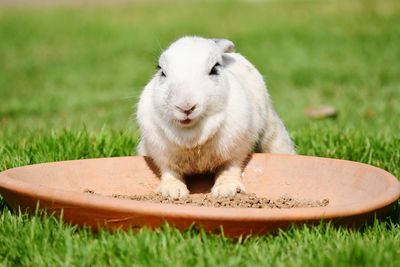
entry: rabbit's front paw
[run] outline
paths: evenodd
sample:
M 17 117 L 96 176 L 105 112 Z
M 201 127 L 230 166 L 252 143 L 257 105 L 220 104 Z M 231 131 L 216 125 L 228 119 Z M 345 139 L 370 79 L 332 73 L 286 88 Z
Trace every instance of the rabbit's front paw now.
M 178 199 L 186 197 L 189 195 L 189 191 L 187 188 L 186 184 L 179 180 L 170 180 L 166 181 L 162 181 L 157 190 L 157 192 L 162 194 L 162 196 L 167 197 L 173 198 L 174 199 Z
M 216 183 L 213 187 L 211 191 L 213 196 L 216 197 L 232 197 L 241 192 L 245 192 L 245 188 L 241 181 L 239 179 L 235 179 L 231 178 L 232 179 L 223 179 L 220 183 Z

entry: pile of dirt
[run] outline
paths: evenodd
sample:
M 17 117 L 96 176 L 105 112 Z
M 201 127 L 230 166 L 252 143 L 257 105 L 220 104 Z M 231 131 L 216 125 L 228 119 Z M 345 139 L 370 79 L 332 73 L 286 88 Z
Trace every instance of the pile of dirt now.
M 329 205 L 329 200 L 327 199 L 318 200 L 296 199 L 286 195 L 280 197 L 274 200 L 267 198 L 258 197 L 254 194 L 248 194 L 240 193 L 233 197 L 220 197 L 216 198 L 209 194 L 195 194 L 183 199 L 175 199 L 164 197 L 160 194 L 154 193 L 146 195 L 112 195 L 112 197 L 126 199 L 156 203 L 160 203 L 195 206 L 216 207 L 243 208 L 302 208 L 323 207 Z M 85 190 L 86 193 L 96 194 L 93 190 Z

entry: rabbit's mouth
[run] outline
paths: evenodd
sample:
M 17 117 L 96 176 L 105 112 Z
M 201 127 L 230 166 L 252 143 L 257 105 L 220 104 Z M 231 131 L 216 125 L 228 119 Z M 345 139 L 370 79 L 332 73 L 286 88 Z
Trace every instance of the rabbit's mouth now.
M 179 124 L 186 126 L 188 126 L 194 121 L 191 119 L 187 118 L 183 120 L 178 120 Z
M 176 112 L 174 115 L 174 119 L 177 125 L 184 128 L 193 127 L 201 118 L 201 117 L 198 112 L 194 112 L 189 114 L 182 115 L 184 114 Z
M 200 118 L 194 117 L 196 118 L 192 118 L 188 116 L 188 117 L 177 119 L 175 120 L 178 126 L 182 128 L 189 128 L 193 127 L 198 123 L 199 119 Z

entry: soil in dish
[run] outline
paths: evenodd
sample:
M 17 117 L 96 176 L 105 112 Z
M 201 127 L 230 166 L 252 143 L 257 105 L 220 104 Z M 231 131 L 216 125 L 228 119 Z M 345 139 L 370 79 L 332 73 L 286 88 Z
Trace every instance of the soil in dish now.
M 258 197 L 252 193 L 248 194 L 240 193 L 233 197 L 221 197 L 215 198 L 210 194 L 197 194 L 189 195 L 189 197 L 182 199 L 175 199 L 164 197 L 160 194 L 154 193 L 146 195 L 112 195 L 112 197 L 126 199 L 149 202 L 156 203 L 172 204 L 193 206 L 216 207 L 241 208 L 302 208 L 323 207 L 329 205 L 329 199 L 316 200 L 304 199 L 296 199 L 287 195 L 284 195 L 274 200 L 268 198 Z M 89 189 L 84 192 L 92 194 L 97 194 L 92 190 Z

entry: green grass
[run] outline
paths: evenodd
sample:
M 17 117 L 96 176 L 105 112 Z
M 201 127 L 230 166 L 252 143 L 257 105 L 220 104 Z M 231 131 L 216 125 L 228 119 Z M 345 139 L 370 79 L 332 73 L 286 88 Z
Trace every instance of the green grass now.
M 300 154 L 347 159 L 376 165 L 400 178 L 400 1 L 344 1 L 222 1 L 201 3 L 188 1 L 169 4 L 162 2 L 135 2 L 123 5 L 48 7 L 0 7 L 0 171 L 22 165 L 60 160 L 112 156 L 133 155 L 138 139 L 137 127 L 131 116 L 140 91 L 153 74 L 160 51 L 176 38 L 186 34 L 231 38 L 236 44 L 237 50 L 249 58 L 265 77 L 276 108 L 288 127 Z M 208 235 L 192 230 L 182 233 L 168 227 L 155 231 L 144 230 L 137 233 L 110 233 L 103 231 L 96 235 L 87 229 L 78 229 L 50 216 L 29 216 L 10 211 L 0 197 L 0 266 L 206 266 L 396 266 L 400 257 L 400 208 L 392 212 L 390 220 L 378 221 L 357 230 L 348 230 L 324 224 L 313 227 L 300 227 L 260 237 L 252 237 L 237 241 L 216 235 Z M 331 104 L 339 110 L 338 119 L 312 121 L 303 116 L 304 107 Z

